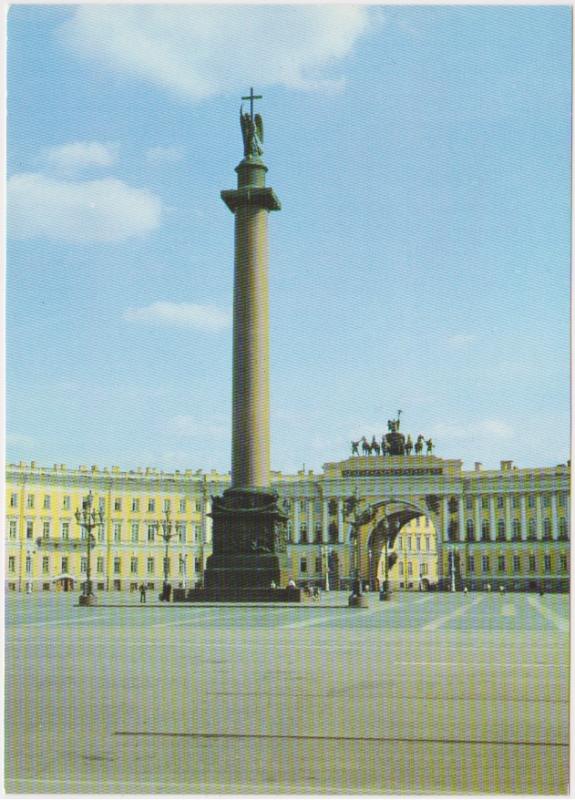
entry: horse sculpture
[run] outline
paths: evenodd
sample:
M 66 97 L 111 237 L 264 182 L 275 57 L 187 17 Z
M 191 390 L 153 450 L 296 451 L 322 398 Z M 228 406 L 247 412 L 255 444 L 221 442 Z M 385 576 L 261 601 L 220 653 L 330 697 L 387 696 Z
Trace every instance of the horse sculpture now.
M 424 437 L 420 434 L 417 439 L 415 445 L 415 454 L 421 454 L 423 450 L 424 441 Z
M 359 457 L 359 445 L 361 440 L 357 440 L 359 441 L 353 441 L 351 442 L 352 450 L 352 456 L 354 455 L 358 455 Z
M 362 444 L 362 451 L 364 455 L 370 455 L 371 453 L 371 447 L 364 435 L 361 440 Z

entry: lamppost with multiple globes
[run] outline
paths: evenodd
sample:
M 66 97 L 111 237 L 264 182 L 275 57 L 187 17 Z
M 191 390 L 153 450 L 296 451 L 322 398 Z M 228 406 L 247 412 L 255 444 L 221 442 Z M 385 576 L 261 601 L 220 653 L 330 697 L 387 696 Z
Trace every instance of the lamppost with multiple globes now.
M 165 544 L 164 567 L 164 579 L 161 599 L 167 601 L 169 600 L 168 591 L 168 580 L 169 572 L 168 567 L 169 563 L 168 558 L 170 540 L 172 539 L 175 534 L 173 532 L 173 522 L 170 516 L 170 512 L 166 510 L 164 515 L 165 519 L 160 522 L 161 530 L 160 534 Z
M 79 599 L 80 606 L 92 606 L 97 604 L 97 600 L 92 590 L 91 571 L 91 551 L 95 541 L 92 531 L 99 525 L 103 524 L 104 520 L 104 516 L 101 510 L 96 511 L 93 507 L 93 496 L 91 490 L 87 497 L 82 500 L 82 510 L 76 509 L 75 516 L 77 522 L 85 533 L 87 549 L 86 580 L 83 587 L 83 591 Z
M 355 607 L 364 608 L 369 606 L 368 599 L 362 592 L 361 569 L 361 544 L 358 509 L 359 501 L 359 492 L 356 485 L 353 497 L 353 518 L 352 527 L 356 545 L 355 560 L 356 562 L 354 583 L 352 593 L 348 601 L 349 607 Z

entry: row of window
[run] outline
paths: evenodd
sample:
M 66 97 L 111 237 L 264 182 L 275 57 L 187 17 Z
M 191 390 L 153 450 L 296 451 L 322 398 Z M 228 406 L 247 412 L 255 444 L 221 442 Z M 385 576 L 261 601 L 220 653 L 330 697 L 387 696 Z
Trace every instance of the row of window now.
M 171 576 L 173 566 L 171 558 L 156 559 L 149 556 L 146 560 L 146 570 L 148 575 L 156 575 L 156 569 L 161 569 L 163 575 L 167 565 L 167 574 Z M 50 556 L 43 556 L 42 561 L 42 574 L 49 575 L 51 566 L 56 569 L 60 568 L 62 573 L 69 573 L 69 556 L 54 557 L 54 564 L 50 563 Z M 140 566 L 138 557 L 130 557 L 130 574 L 138 576 Z M 113 561 L 113 573 L 118 575 L 122 574 L 123 561 L 121 557 L 115 557 Z M 16 573 L 16 556 L 8 556 L 8 572 L 12 574 Z M 104 557 L 98 556 L 96 560 L 96 573 L 104 574 Z M 177 560 L 179 575 L 183 575 L 186 565 L 186 559 L 179 556 Z M 26 556 L 25 569 L 27 575 L 32 573 L 32 556 Z M 80 570 L 84 575 L 87 571 L 87 557 L 80 557 Z M 202 571 L 201 558 L 194 558 L 194 570 L 197 574 Z
M 536 555 L 530 554 L 528 557 L 528 570 L 531 574 L 537 572 L 538 560 Z M 491 559 L 489 555 L 483 555 L 481 558 L 481 571 L 488 574 L 491 570 Z M 521 568 L 522 560 L 520 555 L 516 554 L 512 556 L 512 568 L 514 573 L 521 573 Z M 550 574 L 552 570 L 552 560 L 550 554 L 543 554 L 543 571 Z M 497 558 L 497 571 L 503 573 L 506 571 L 507 560 L 505 555 L 499 555 Z M 467 573 L 471 574 L 475 573 L 476 561 L 475 556 L 468 556 L 466 561 Z M 559 569 L 563 572 L 567 572 L 568 568 L 566 554 L 559 554 Z
M 425 563 L 416 563 L 416 568 L 418 568 L 420 577 L 428 575 L 428 565 Z M 407 560 L 407 575 L 411 577 L 414 573 L 413 562 Z M 404 563 L 399 561 L 399 576 L 404 576 Z
M 131 512 L 139 512 L 141 509 L 141 502 L 140 498 L 132 498 L 129 505 Z M 147 512 L 156 512 L 156 502 L 155 498 L 149 498 L 146 503 L 142 503 L 142 506 L 146 505 Z M 186 513 L 188 510 L 188 500 L 185 498 L 180 498 L 178 502 L 178 509 L 180 513 Z M 43 495 L 42 509 L 46 510 L 50 510 L 52 506 L 51 495 Z M 123 505 L 123 498 L 119 497 L 115 497 L 113 501 L 113 511 L 122 511 Z M 62 497 L 62 510 L 71 510 L 71 498 L 68 494 Z M 31 509 L 35 508 L 35 494 L 28 494 L 26 497 L 26 508 Z M 18 493 L 11 493 L 9 504 L 10 508 L 18 508 Z M 172 500 L 167 498 L 163 500 L 162 509 L 165 512 L 172 510 Z M 201 511 L 201 501 L 191 500 L 191 511 Z M 105 509 L 105 498 L 101 496 L 98 500 L 98 509 L 104 511 Z
M 147 542 L 163 541 L 163 534 L 156 523 L 151 523 L 146 526 L 146 538 Z M 174 540 L 182 543 L 187 541 L 187 527 L 185 523 L 178 523 L 174 526 L 175 532 Z M 141 541 L 141 527 L 139 523 L 131 523 L 130 528 L 130 541 L 135 543 Z M 71 522 L 65 521 L 60 523 L 60 535 L 63 540 L 70 540 Z M 113 540 L 118 543 L 122 541 L 123 528 L 122 523 L 113 523 Z M 13 540 L 17 539 L 17 532 L 18 520 L 12 518 L 9 522 L 9 538 Z M 50 538 L 52 531 L 52 522 L 47 520 L 42 522 L 42 538 Z M 26 520 L 26 538 L 32 540 L 35 534 L 34 525 L 34 520 Z M 201 526 L 192 524 L 193 542 L 201 542 Z M 96 527 L 96 537 L 98 541 L 104 541 L 104 524 Z M 85 529 L 81 528 L 81 538 L 85 538 Z
M 404 551 L 412 551 L 412 541 L 415 540 L 415 547 L 416 551 L 421 551 L 422 537 L 420 536 L 415 536 L 412 540 L 412 536 L 400 536 L 399 538 L 397 550 Z M 425 535 L 424 539 L 425 543 L 425 551 L 430 553 L 431 543 L 431 538 L 429 535 Z
M 490 498 L 494 497 L 496 507 L 503 510 L 506 496 L 511 498 L 511 504 L 514 509 L 520 506 L 520 495 L 512 494 L 514 495 L 481 495 L 481 505 L 482 509 L 489 509 Z M 527 495 L 527 504 L 529 508 L 536 508 L 536 496 L 541 496 L 543 507 L 549 507 L 551 503 L 550 494 L 545 493 L 540 495 L 530 494 Z M 466 495 L 466 508 L 471 511 L 475 499 L 473 495 Z M 562 507 L 567 504 L 566 494 L 562 493 L 557 493 L 558 503 Z
M 466 524 L 466 536 L 468 540 L 475 540 L 476 528 L 474 519 L 467 519 Z M 498 539 L 504 539 L 506 535 L 506 523 L 502 518 L 496 521 L 496 531 Z M 482 520 L 481 525 L 481 538 L 489 540 L 491 532 L 491 523 L 487 520 Z M 543 537 L 547 539 L 552 537 L 552 521 L 546 517 L 543 521 Z M 513 519 L 512 524 L 512 537 L 517 539 L 521 538 L 521 521 L 518 519 Z M 565 517 L 560 517 L 558 523 L 558 529 L 559 535 L 563 537 L 567 536 L 568 530 L 567 521 Z M 537 521 L 534 519 L 529 519 L 527 526 L 527 533 L 529 537 L 536 537 L 537 533 Z M 456 536 L 458 529 L 458 523 L 452 520 L 449 526 L 449 532 L 452 537 Z

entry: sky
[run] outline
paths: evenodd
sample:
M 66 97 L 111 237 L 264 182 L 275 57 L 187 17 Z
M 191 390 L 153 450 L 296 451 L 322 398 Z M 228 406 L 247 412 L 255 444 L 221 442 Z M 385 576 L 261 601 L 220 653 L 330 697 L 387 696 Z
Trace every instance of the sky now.
M 220 190 L 234 188 L 242 147 L 238 115 L 241 98 L 253 85 L 264 121 L 267 176 L 283 207 L 269 216 L 272 469 L 288 473 L 348 457 L 352 439 L 382 435 L 399 408 L 404 432 L 433 438 L 438 456 L 493 468 L 508 459 L 520 467 L 553 466 L 569 458 L 569 371 L 571 9 L 566 6 L 12 6 L 8 20 L 8 224 L 6 302 L 6 394 L 7 460 L 106 466 L 230 470 L 233 217 L 219 197 Z

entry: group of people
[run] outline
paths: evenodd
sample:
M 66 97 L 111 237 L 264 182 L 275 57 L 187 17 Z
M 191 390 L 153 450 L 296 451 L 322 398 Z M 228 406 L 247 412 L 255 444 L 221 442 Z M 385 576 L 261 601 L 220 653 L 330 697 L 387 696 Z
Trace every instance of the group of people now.
M 172 590 L 172 587 L 170 583 L 166 583 L 163 587 L 162 592 L 159 597 L 160 601 L 170 602 Z M 139 587 L 140 597 L 140 603 L 146 603 L 146 598 L 147 588 L 143 581 Z
M 390 455 L 395 449 L 398 443 L 394 443 L 393 450 L 387 439 L 387 435 L 383 434 L 379 442 L 374 434 L 370 443 L 364 435 L 359 441 L 351 441 L 352 455 L 360 455 L 359 450 L 360 444 L 363 455 Z M 398 454 L 410 456 L 413 451 L 417 455 L 423 453 L 424 447 L 426 448 L 426 454 L 432 454 L 434 445 L 431 438 L 425 439 L 421 433 L 414 442 L 409 434 L 405 438 L 401 448 L 403 452 Z

